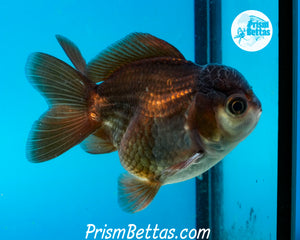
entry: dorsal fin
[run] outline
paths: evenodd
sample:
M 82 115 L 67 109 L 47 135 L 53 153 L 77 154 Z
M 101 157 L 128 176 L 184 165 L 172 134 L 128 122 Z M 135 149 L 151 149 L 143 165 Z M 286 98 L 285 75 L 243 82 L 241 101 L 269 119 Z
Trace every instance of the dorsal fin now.
M 82 56 L 80 51 L 76 45 L 71 41 L 65 37 L 64 37 L 60 35 L 56 35 L 56 38 L 59 43 L 77 70 L 81 72 L 83 74 L 85 74 L 86 64 L 86 63 L 83 57 Z
M 105 80 L 115 71 L 126 64 L 140 60 L 145 59 L 159 57 L 169 57 L 174 58 L 185 59 L 183 55 L 173 46 L 165 41 L 146 33 L 131 33 L 124 38 L 113 44 L 109 47 L 103 51 L 93 60 L 88 64 L 87 69 L 87 74 L 90 79 L 96 83 Z

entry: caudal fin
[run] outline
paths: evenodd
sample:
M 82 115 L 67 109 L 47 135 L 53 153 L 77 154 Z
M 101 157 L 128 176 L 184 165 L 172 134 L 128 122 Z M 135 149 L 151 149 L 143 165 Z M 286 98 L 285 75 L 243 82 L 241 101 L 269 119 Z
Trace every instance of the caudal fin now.
M 89 135 L 95 131 L 99 123 L 89 116 L 89 100 L 92 92 L 95 88 L 95 84 L 90 82 L 82 73 L 76 70 L 64 62 L 52 56 L 42 53 L 33 53 L 28 59 L 26 66 L 26 74 L 30 82 L 45 98 L 49 106 L 49 110 L 42 115 L 34 124 L 29 135 L 27 146 L 27 156 L 30 161 L 35 162 L 41 162 L 49 160 L 58 156 L 82 141 Z

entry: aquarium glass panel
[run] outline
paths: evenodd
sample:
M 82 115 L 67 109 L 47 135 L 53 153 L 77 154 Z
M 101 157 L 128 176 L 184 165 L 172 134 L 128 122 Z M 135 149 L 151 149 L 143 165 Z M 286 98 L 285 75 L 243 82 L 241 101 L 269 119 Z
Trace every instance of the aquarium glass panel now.
M 300 147 L 299 149 L 300 141 L 300 78 L 299 80 L 300 72 L 299 73 L 300 65 L 300 60 L 299 55 L 300 57 L 300 51 L 298 47 L 297 51 L 298 51 L 298 69 L 297 90 L 297 143 L 296 147 L 297 151 L 297 168 L 296 173 L 297 171 L 296 177 L 297 175 L 296 184 L 296 222 L 295 227 L 296 225 L 296 239 L 300 239 Z M 297 20 L 298 22 L 298 42 L 300 38 L 300 30 L 299 32 L 300 20 L 299 15 Z M 299 1 L 297 1 L 298 3 L 298 15 L 299 13 L 300 7 Z M 299 46 L 299 43 L 296 45 Z
M 256 0 L 246 1 L 224 0 L 222 4 L 222 63 L 238 69 L 246 78 L 262 103 L 262 114 L 256 129 L 223 160 L 223 197 L 222 201 L 223 225 L 220 230 L 219 239 L 276 239 L 277 180 L 278 120 L 278 1 L 269 0 L 263 1 Z M 240 18 L 234 23 L 240 24 L 240 30 L 232 32 L 232 24 L 238 15 L 247 10 L 255 10 L 264 14 L 269 20 L 256 12 L 249 12 L 248 17 Z M 252 41 L 265 41 L 269 36 L 270 22 L 273 28 L 273 35 L 271 39 L 261 50 L 256 50 L 257 46 Z

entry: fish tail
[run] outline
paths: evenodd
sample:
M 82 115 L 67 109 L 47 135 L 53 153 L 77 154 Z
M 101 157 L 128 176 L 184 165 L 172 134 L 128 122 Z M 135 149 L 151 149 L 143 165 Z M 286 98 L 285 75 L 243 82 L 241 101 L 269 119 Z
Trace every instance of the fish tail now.
M 89 81 L 82 72 L 73 68 L 64 62 L 50 55 L 42 53 L 33 53 L 28 59 L 26 66 L 26 74 L 30 82 L 44 97 L 48 104 L 49 108 L 33 125 L 27 143 L 27 158 L 33 162 L 43 162 L 55 158 L 82 141 L 99 127 L 99 121 L 95 119 L 95 114 L 89 112 L 91 104 L 91 97 L 96 91 L 96 84 Z

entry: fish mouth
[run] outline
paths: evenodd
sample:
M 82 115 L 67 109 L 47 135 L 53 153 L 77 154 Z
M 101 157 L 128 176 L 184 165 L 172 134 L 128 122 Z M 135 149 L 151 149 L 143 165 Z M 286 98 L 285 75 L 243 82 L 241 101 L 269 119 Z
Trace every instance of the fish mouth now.
M 258 113 L 258 117 L 259 119 L 262 113 L 262 109 L 260 108 Z
M 256 116 L 257 122 L 258 122 L 260 118 L 262 113 L 262 109 L 261 105 L 257 106 L 259 105 L 254 106 L 257 108 L 256 112 Z
M 259 119 L 262 113 L 262 105 L 259 99 L 254 95 L 252 99 L 251 104 L 254 109 L 257 109 L 257 119 Z
M 258 110 L 257 119 L 258 120 L 259 120 L 261 116 L 262 112 L 262 110 L 261 103 Z
M 254 125 L 252 130 L 251 131 L 256 127 L 260 119 L 262 112 L 262 106 L 259 100 L 256 97 L 255 101 L 256 100 L 253 104 L 253 108 L 255 109 L 254 112 L 254 117 L 256 114 L 256 124 Z

